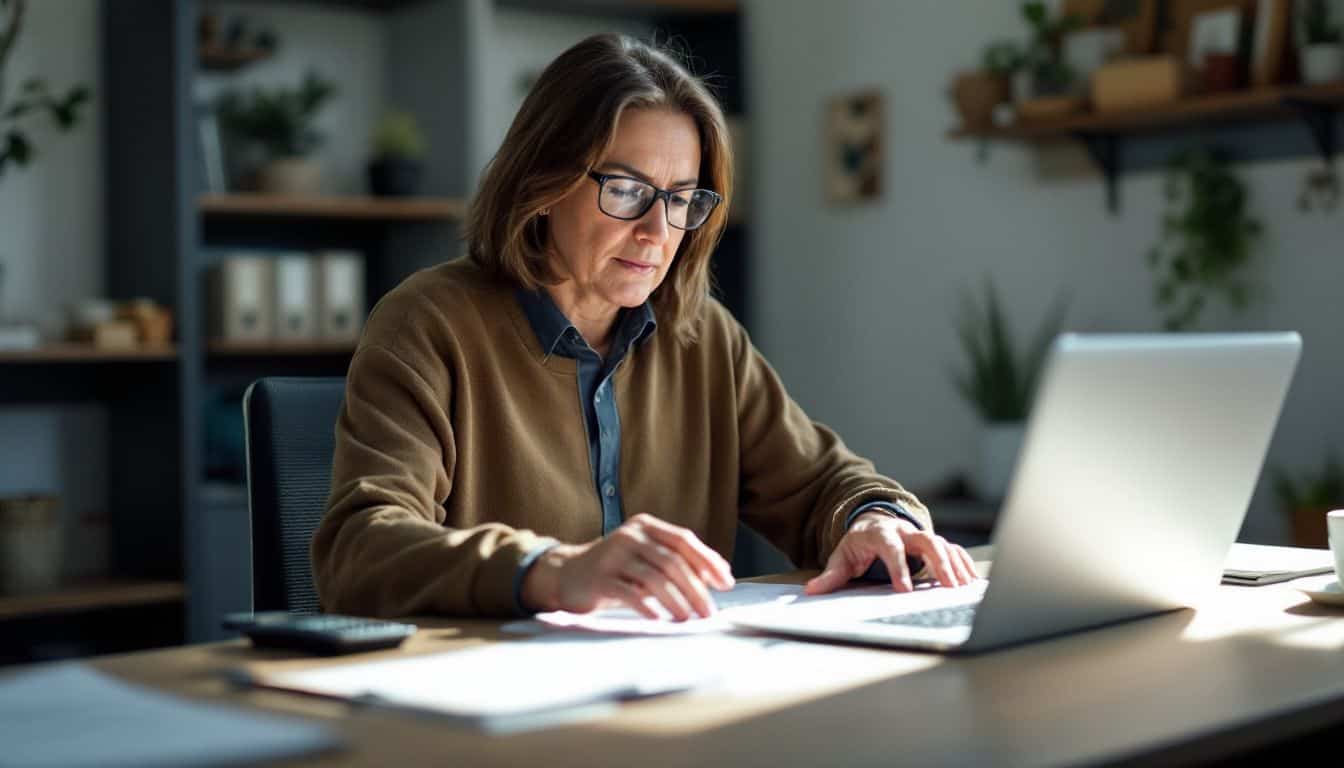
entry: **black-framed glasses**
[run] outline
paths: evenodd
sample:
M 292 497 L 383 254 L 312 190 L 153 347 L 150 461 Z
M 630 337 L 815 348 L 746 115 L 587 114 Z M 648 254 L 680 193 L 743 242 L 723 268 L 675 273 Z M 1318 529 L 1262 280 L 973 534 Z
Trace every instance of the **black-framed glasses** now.
M 589 171 L 588 175 L 599 184 L 598 207 L 606 215 L 623 220 L 636 220 L 642 218 L 660 197 L 664 202 L 667 219 L 670 226 L 684 230 L 693 230 L 703 225 L 716 206 L 721 202 L 721 195 L 709 189 L 664 190 L 638 179 L 621 175 L 610 175 Z

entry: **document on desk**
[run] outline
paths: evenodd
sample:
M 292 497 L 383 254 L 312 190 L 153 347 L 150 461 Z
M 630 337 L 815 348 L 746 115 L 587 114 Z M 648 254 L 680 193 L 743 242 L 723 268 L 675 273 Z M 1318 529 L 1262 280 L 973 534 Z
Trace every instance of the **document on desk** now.
M 724 636 L 660 638 L 624 638 L 565 633 L 446 652 L 274 673 L 254 672 L 251 681 L 258 685 L 383 706 L 429 712 L 494 731 L 510 731 L 551 724 L 553 715 L 563 720 L 564 710 L 608 704 L 595 712 L 603 715 L 614 702 L 676 692 L 716 682 L 757 648 L 743 639 Z
M 1335 570 L 1333 555 L 1329 549 L 1319 549 L 1234 543 L 1225 562 L 1222 584 L 1253 586 L 1277 583 L 1307 576 L 1330 573 Z
M 727 592 L 712 592 L 718 611 L 714 616 L 678 622 L 673 620 L 661 606 L 650 600 L 647 604 L 662 617 L 655 620 L 646 618 L 629 608 L 614 608 L 579 614 L 560 611 L 537 614 L 536 619 L 548 626 L 607 633 L 641 635 L 689 635 L 725 632 L 733 628 L 729 617 L 735 611 L 795 600 L 803 595 L 802 585 L 767 584 L 740 582 Z
M 339 747 L 338 739 L 323 725 L 283 716 L 240 711 L 224 706 L 200 703 L 125 683 L 82 664 L 60 663 L 0 676 L 0 765 L 75 768 L 82 766 L 179 766 L 247 764 L 297 758 Z

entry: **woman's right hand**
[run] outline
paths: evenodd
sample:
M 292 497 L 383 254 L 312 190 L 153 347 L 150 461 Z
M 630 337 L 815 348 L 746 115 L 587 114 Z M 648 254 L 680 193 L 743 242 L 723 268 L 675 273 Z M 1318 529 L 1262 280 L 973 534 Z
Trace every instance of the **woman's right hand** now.
M 641 514 L 631 518 L 605 538 L 583 545 L 558 545 L 548 550 L 528 570 L 522 586 L 523 604 L 537 611 L 562 610 L 578 614 L 622 604 L 653 620 L 661 616 L 645 599 L 651 597 L 676 621 L 713 615 L 716 607 L 708 589 L 727 590 L 734 586 L 730 566 L 720 555 L 700 541 L 690 530 L 667 523 L 651 515 Z

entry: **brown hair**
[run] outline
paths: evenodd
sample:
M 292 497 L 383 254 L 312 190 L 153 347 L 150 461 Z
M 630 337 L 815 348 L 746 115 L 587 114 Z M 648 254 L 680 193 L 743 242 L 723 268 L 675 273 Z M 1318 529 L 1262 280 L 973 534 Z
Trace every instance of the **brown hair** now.
M 519 110 L 501 146 L 489 164 L 464 224 L 470 258 L 489 272 L 510 278 L 530 290 L 558 281 L 545 251 L 549 235 L 547 218 L 539 215 L 578 187 L 611 146 L 619 117 L 626 108 L 667 108 L 687 114 L 697 125 L 701 147 L 700 186 L 717 191 L 724 199 L 701 228 L 686 233 L 670 271 L 650 298 L 661 323 L 667 323 L 682 342 L 697 338 L 697 319 L 709 292 L 711 254 L 722 233 L 732 190 L 732 156 L 721 107 L 701 80 L 690 74 L 672 52 L 621 35 L 603 34 L 587 38 L 562 53 L 541 74 Z

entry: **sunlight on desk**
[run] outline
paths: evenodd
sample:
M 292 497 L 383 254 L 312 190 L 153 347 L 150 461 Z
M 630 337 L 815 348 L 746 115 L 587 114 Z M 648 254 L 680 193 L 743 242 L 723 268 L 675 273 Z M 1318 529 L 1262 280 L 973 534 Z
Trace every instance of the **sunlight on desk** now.
M 615 716 L 597 725 L 599 729 L 656 735 L 686 733 L 716 728 L 827 697 L 879 681 L 928 670 L 942 663 L 942 658 L 933 654 L 905 654 L 861 647 L 760 638 L 763 648 L 749 663 L 739 666 L 717 684 L 666 700 L 628 704 Z
M 1209 596 L 1182 635 L 1182 639 L 1193 642 L 1206 642 L 1237 636 L 1261 638 L 1284 645 L 1309 649 L 1334 650 L 1344 648 L 1344 610 L 1316 605 L 1300 590 L 1298 586 L 1319 586 L 1335 579 L 1334 574 L 1260 587 L 1219 587 Z

